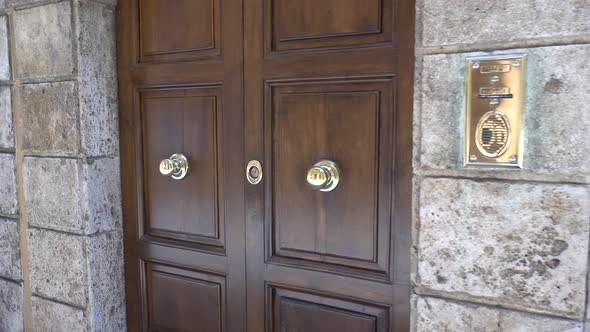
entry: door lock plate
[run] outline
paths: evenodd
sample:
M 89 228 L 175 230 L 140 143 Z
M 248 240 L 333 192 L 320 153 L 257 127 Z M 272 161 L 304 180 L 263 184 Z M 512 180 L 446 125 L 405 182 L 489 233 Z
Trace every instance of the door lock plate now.
M 259 184 L 262 179 L 263 174 L 262 171 L 262 167 L 260 162 L 256 160 L 252 160 L 248 162 L 246 169 L 246 177 L 249 183 L 254 185 Z

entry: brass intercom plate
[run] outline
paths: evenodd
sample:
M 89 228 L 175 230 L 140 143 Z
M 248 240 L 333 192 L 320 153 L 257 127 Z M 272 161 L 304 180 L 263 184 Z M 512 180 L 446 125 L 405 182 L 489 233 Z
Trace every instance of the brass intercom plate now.
M 514 54 L 511 55 L 471 57 L 467 59 L 467 76 L 465 144 L 464 162 L 466 166 L 522 167 L 523 159 L 523 139 L 525 92 L 526 54 Z

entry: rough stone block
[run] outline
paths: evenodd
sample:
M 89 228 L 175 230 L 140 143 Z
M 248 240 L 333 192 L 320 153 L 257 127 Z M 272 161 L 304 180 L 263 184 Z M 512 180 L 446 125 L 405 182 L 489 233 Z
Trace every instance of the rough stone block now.
M 22 284 L 2 279 L 0 279 L 0 331 L 15 332 L 19 332 L 24 331 L 23 306 L 23 299 Z
M 117 86 L 117 79 L 113 78 L 84 78 L 80 83 L 81 132 L 83 153 L 87 156 L 107 156 L 118 155 L 118 139 L 119 135 L 118 126 L 118 109 Z
M 30 228 L 28 232 L 28 242 L 30 277 L 31 289 L 33 294 L 84 308 L 88 305 L 88 274 L 87 261 L 86 238 L 82 236 L 61 233 L 47 230 Z
M 464 305 L 453 302 L 432 298 L 419 297 L 417 301 L 416 310 L 417 310 L 416 327 L 416 332 L 447 331 L 467 331 L 490 332 L 498 332 L 499 311 L 485 307 L 470 305 Z
M 44 228 L 81 234 L 88 234 L 106 230 L 121 229 L 121 199 L 119 173 L 119 164 L 117 158 L 106 158 L 82 160 L 65 158 L 25 157 L 23 164 L 24 193 L 29 225 Z
M 32 298 L 32 327 L 33 331 L 45 332 L 46 331 L 56 332 L 63 331 L 73 332 L 82 331 L 87 331 L 86 315 L 82 309 L 77 308 L 57 302 L 34 296 Z M 96 330 L 99 331 L 108 331 L 106 330 Z
M 12 154 L 0 154 L 0 213 L 11 215 L 16 215 L 18 212 L 18 197 L 17 190 L 16 171 L 15 156 Z
M 0 218 L 0 276 L 14 280 L 22 280 L 21 260 L 20 249 L 20 225 L 18 221 L 4 218 Z
M 528 331 L 543 332 L 583 332 L 583 324 L 575 321 L 552 318 L 535 315 L 531 315 L 519 312 L 509 311 L 503 311 L 500 316 L 500 323 L 499 321 L 500 331 L 515 332 L 524 332 Z
M 10 3 L 14 6 L 18 8 L 25 6 L 31 6 L 45 1 L 47 0 L 3 0 Z
M 13 14 L 14 28 L 15 51 L 16 67 L 16 76 L 20 79 L 25 79 L 45 77 L 65 76 L 75 74 L 75 68 L 72 24 L 72 10 L 70 1 L 61 2 L 17 11 Z
M 417 311 L 416 332 L 445 331 L 467 331 L 490 332 L 582 332 L 582 323 L 573 321 L 547 317 L 506 310 L 463 303 L 448 301 L 441 299 L 425 297 L 417 297 Z
M 7 16 L 0 16 L 0 81 L 5 81 L 11 79 L 10 65 L 10 58 L 8 38 L 9 35 L 8 30 L 8 23 Z M 0 2 L 0 9 L 4 7 L 1 0 Z
M 29 225 L 34 226 L 78 233 L 84 233 L 87 228 L 81 217 L 80 200 L 80 188 L 78 178 L 79 165 L 77 160 L 73 159 L 40 158 L 32 157 L 25 157 L 23 164 L 23 174 L 25 205 Z
M 23 133 L 22 148 L 27 153 L 47 153 L 63 155 L 76 154 L 79 150 L 79 132 L 78 101 L 76 83 L 72 82 L 60 82 L 56 83 L 32 84 L 23 85 L 19 90 L 20 121 Z
M 116 29 L 114 8 L 96 2 L 87 1 L 83 2 L 79 2 L 79 24 L 80 28 L 79 37 L 79 73 L 81 77 L 85 78 L 108 77 L 112 78 L 116 77 Z
M 586 96 L 585 82 L 590 75 L 590 68 L 585 61 L 590 55 L 590 45 L 574 45 L 514 50 L 491 53 L 496 54 L 523 52 L 529 55 L 525 128 L 525 141 L 524 170 L 517 173 L 510 170 L 497 171 L 495 175 L 504 174 L 519 178 L 526 178 L 532 176 L 543 176 L 549 178 L 561 177 L 569 181 L 590 182 L 590 112 L 586 111 Z M 485 53 L 427 55 L 417 67 L 422 69 L 416 84 L 417 123 L 420 123 L 420 149 L 415 152 L 420 158 L 420 165 L 427 169 L 463 169 L 462 151 L 464 144 L 465 80 L 465 61 L 466 57 Z M 474 176 L 485 173 L 487 170 L 469 169 L 467 174 L 465 170 L 461 175 Z
M 590 27 L 587 20 L 590 15 L 590 1 L 566 0 L 557 2 L 549 0 L 528 1 L 506 0 L 501 2 L 481 0 L 468 1 L 456 0 L 420 0 L 418 6 L 419 10 L 422 14 L 422 23 L 417 29 L 422 31 L 422 45 L 427 46 L 435 46 L 497 42 L 570 36 L 580 36 L 590 34 Z
M 15 148 L 14 126 L 12 112 L 11 87 L 7 86 L 0 86 L 0 148 L 11 149 Z
M 82 164 L 80 179 L 82 194 L 82 215 L 86 224 L 87 233 L 94 233 L 98 231 L 106 231 L 120 229 L 122 224 L 120 175 L 119 158 L 102 158 L 94 160 L 88 160 L 88 164 Z
M 99 234 L 88 239 L 89 262 L 91 283 L 90 294 L 90 304 L 92 308 L 92 312 L 94 325 L 96 331 L 126 331 L 126 305 L 125 301 L 123 251 L 123 244 L 122 233 L 119 231 Z
M 427 291 L 458 298 L 503 305 L 509 307 L 579 319 L 584 316 L 588 251 L 588 238 L 590 222 L 590 196 L 586 186 L 538 184 L 521 184 L 501 182 L 428 178 L 421 183 L 419 213 L 420 221 L 418 251 L 418 287 Z

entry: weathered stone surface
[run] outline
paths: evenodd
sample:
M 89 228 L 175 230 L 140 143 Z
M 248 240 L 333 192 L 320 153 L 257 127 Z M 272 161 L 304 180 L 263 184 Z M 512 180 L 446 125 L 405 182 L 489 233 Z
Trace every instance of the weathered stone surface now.
M 590 181 L 590 114 L 587 110 L 585 82 L 590 75 L 590 68 L 585 61 L 590 55 L 590 45 L 573 45 L 498 52 L 492 54 L 521 52 L 529 54 L 527 89 L 524 170 L 517 173 L 506 170 L 494 172 L 496 177 L 501 174 L 524 179 L 536 175 L 552 178 L 559 177 L 574 181 Z M 472 53 L 468 54 L 448 54 L 423 56 L 421 78 L 416 84 L 416 103 L 419 108 L 416 112 L 416 122 L 420 124 L 420 149 L 415 152 L 420 158 L 421 166 L 428 169 L 462 169 L 462 159 L 465 101 L 465 58 L 469 56 L 481 55 L 485 53 Z M 489 171 L 471 169 L 462 173 L 472 176 L 485 173 Z
M 422 33 L 422 45 L 431 46 L 500 42 L 557 37 L 587 35 L 590 31 L 590 27 L 587 23 L 587 19 L 590 15 L 590 1 L 566 0 L 557 2 L 549 0 L 528 1 L 512 0 L 507 0 L 500 2 L 494 2 L 483 0 L 468 1 L 456 0 L 421 0 L 418 5 L 422 12 L 422 23 L 418 28 Z
M 8 23 L 7 16 L 0 16 L 0 80 L 5 81 L 11 79 L 10 64 L 10 59 L 8 39 Z M 0 0 L 0 8 L 4 7 L 3 6 Z
M 33 331 L 46 332 L 57 332 L 66 331 L 70 332 L 87 331 L 87 328 L 85 312 L 81 309 L 53 301 L 44 299 L 39 297 L 33 296 L 32 299 L 32 324 Z M 96 330 L 99 331 L 108 331 L 106 330 Z
M 77 159 L 70 159 L 25 157 L 23 164 L 23 176 L 25 203 L 29 225 L 34 226 L 78 233 L 84 233 L 87 229 L 85 221 L 81 219 L 80 198 L 80 188 L 78 178 L 79 167 Z
M 119 175 L 120 171 L 118 158 L 103 158 L 94 160 L 88 160 L 88 164 L 82 164 L 80 177 L 82 204 L 83 204 L 82 213 L 83 218 L 86 225 L 86 233 L 94 233 L 98 231 L 105 231 L 117 229 L 121 229 L 121 221 L 122 217 L 121 206 L 121 194 L 120 179 Z
M 464 55 L 448 54 L 441 55 L 429 55 L 424 57 L 422 63 L 421 79 L 415 83 L 416 99 L 418 107 L 415 114 L 420 117 L 415 121 L 419 124 L 421 137 L 420 144 L 420 150 L 416 152 L 420 159 L 420 166 L 441 169 L 457 167 L 462 163 L 461 154 L 463 146 L 462 126 L 464 119 L 465 96 L 464 91 L 465 86 L 464 79 Z
M 29 224 L 33 226 L 81 234 L 88 234 L 106 230 L 121 229 L 121 195 L 118 158 L 104 158 L 83 160 L 66 158 L 24 157 L 23 170 L 25 202 Z
M 115 232 L 103 233 L 89 238 L 88 250 L 90 258 L 89 262 L 91 283 L 90 287 L 90 304 L 92 308 L 94 327 L 96 331 L 126 331 L 126 311 L 124 281 L 123 246 L 122 232 Z
M 63 155 L 78 153 L 79 137 L 78 103 L 76 83 L 72 82 L 59 82 L 57 83 L 31 84 L 20 86 L 19 95 L 20 119 L 23 135 L 22 146 L 25 153 L 47 153 Z
M 0 148 L 11 149 L 15 147 L 14 126 L 12 112 L 11 91 L 11 87 L 7 86 L 0 86 Z
M 441 178 L 422 181 L 420 195 L 418 261 L 418 287 L 430 291 L 448 295 L 457 298 L 465 298 L 522 309 L 580 319 L 584 316 L 590 205 L 590 196 L 585 186 L 488 182 Z
M 513 332 L 526 332 L 530 331 L 541 332 L 582 332 L 583 328 L 583 324 L 579 322 L 539 316 L 537 315 L 531 315 L 523 313 L 511 311 L 502 311 L 500 317 L 500 323 L 499 321 L 500 331 Z
M 444 331 L 465 331 L 494 332 L 498 332 L 499 311 L 494 309 L 471 305 L 465 305 L 434 298 L 419 297 L 417 301 L 417 306 L 416 331 L 421 332 Z
M 15 156 L 12 154 L 0 154 L 0 213 L 11 215 L 14 215 L 18 213 L 18 199 L 17 192 L 16 171 Z
M 417 311 L 416 326 L 416 332 L 446 331 L 511 332 L 582 332 L 582 324 L 578 322 L 529 314 L 520 312 L 456 302 L 441 299 L 425 297 L 418 297 L 416 307 Z
M 88 277 L 86 241 L 84 236 L 73 235 L 46 230 L 30 228 L 28 232 L 28 246 L 31 289 L 33 294 L 80 307 L 86 307 L 88 303 Z
M 22 280 L 20 246 L 20 225 L 18 221 L 4 218 L 0 218 L 0 276 L 14 280 Z
M 81 126 L 82 146 L 84 154 L 88 156 L 109 156 L 118 154 L 118 114 L 117 81 L 115 78 L 85 78 L 80 82 L 81 106 Z
M 13 15 L 14 27 L 16 74 L 18 79 L 62 76 L 75 74 L 75 69 L 71 9 L 70 1 L 56 3 L 17 11 Z
M 46 2 L 46 0 L 5 0 L 3 1 L 7 1 L 12 4 L 18 8 L 25 6 L 31 6 L 37 4 L 37 3 Z
M 583 86 L 590 76 L 590 66 L 587 61 L 590 57 L 590 45 L 583 45 L 534 49 L 528 52 L 531 60 L 528 70 L 527 121 L 527 133 L 525 145 L 528 151 L 525 156 L 528 160 L 526 168 L 545 174 L 556 174 L 560 173 L 578 175 L 590 182 L 590 114 L 588 106 L 588 88 Z M 586 1 L 586 6 L 590 9 L 590 2 Z
M 115 37 L 116 33 L 115 16 L 114 8 L 95 2 L 87 1 L 78 3 L 79 7 L 79 24 L 80 28 L 79 43 L 79 72 L 80 76 L 86 79 L 91 78 L 104 77 L 108 77 L 112 78 L 116 77 L 116 48 Z
M 23 301 L 22 284 L 1 279 L 0 280 L 0 331 L 15 332 L 19 332 L 24 331 L 23 316 Z

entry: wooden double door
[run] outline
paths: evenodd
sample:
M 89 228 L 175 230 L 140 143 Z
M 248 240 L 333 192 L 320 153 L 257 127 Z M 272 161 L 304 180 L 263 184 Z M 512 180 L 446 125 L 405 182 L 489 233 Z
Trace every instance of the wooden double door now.
M 123 189 L 128 326 L 130 331 L 261 331 L 294 332 L 335 331 L 405 331 L 409 330 L 410 284 L 411 149 L 414 13 L 414 1 L 396 0 L 122 0 L 118 8 L 118 46 L 122 181 Z M 338 172 L 338 183 L 334 185 L 333 169 L 321 168 L 308 177 L 308 171 L 320 161 L 331 161 Z M 186 156 L 188 165 L 185 177 L 178 179 L 183 164 L 171 158 L 174 153 Z M 258 160 L 261 168 L 248 170 L 257 184 L 248 183 L 246 164 Z M 331 191 L 317 190 L 331 180 Z

